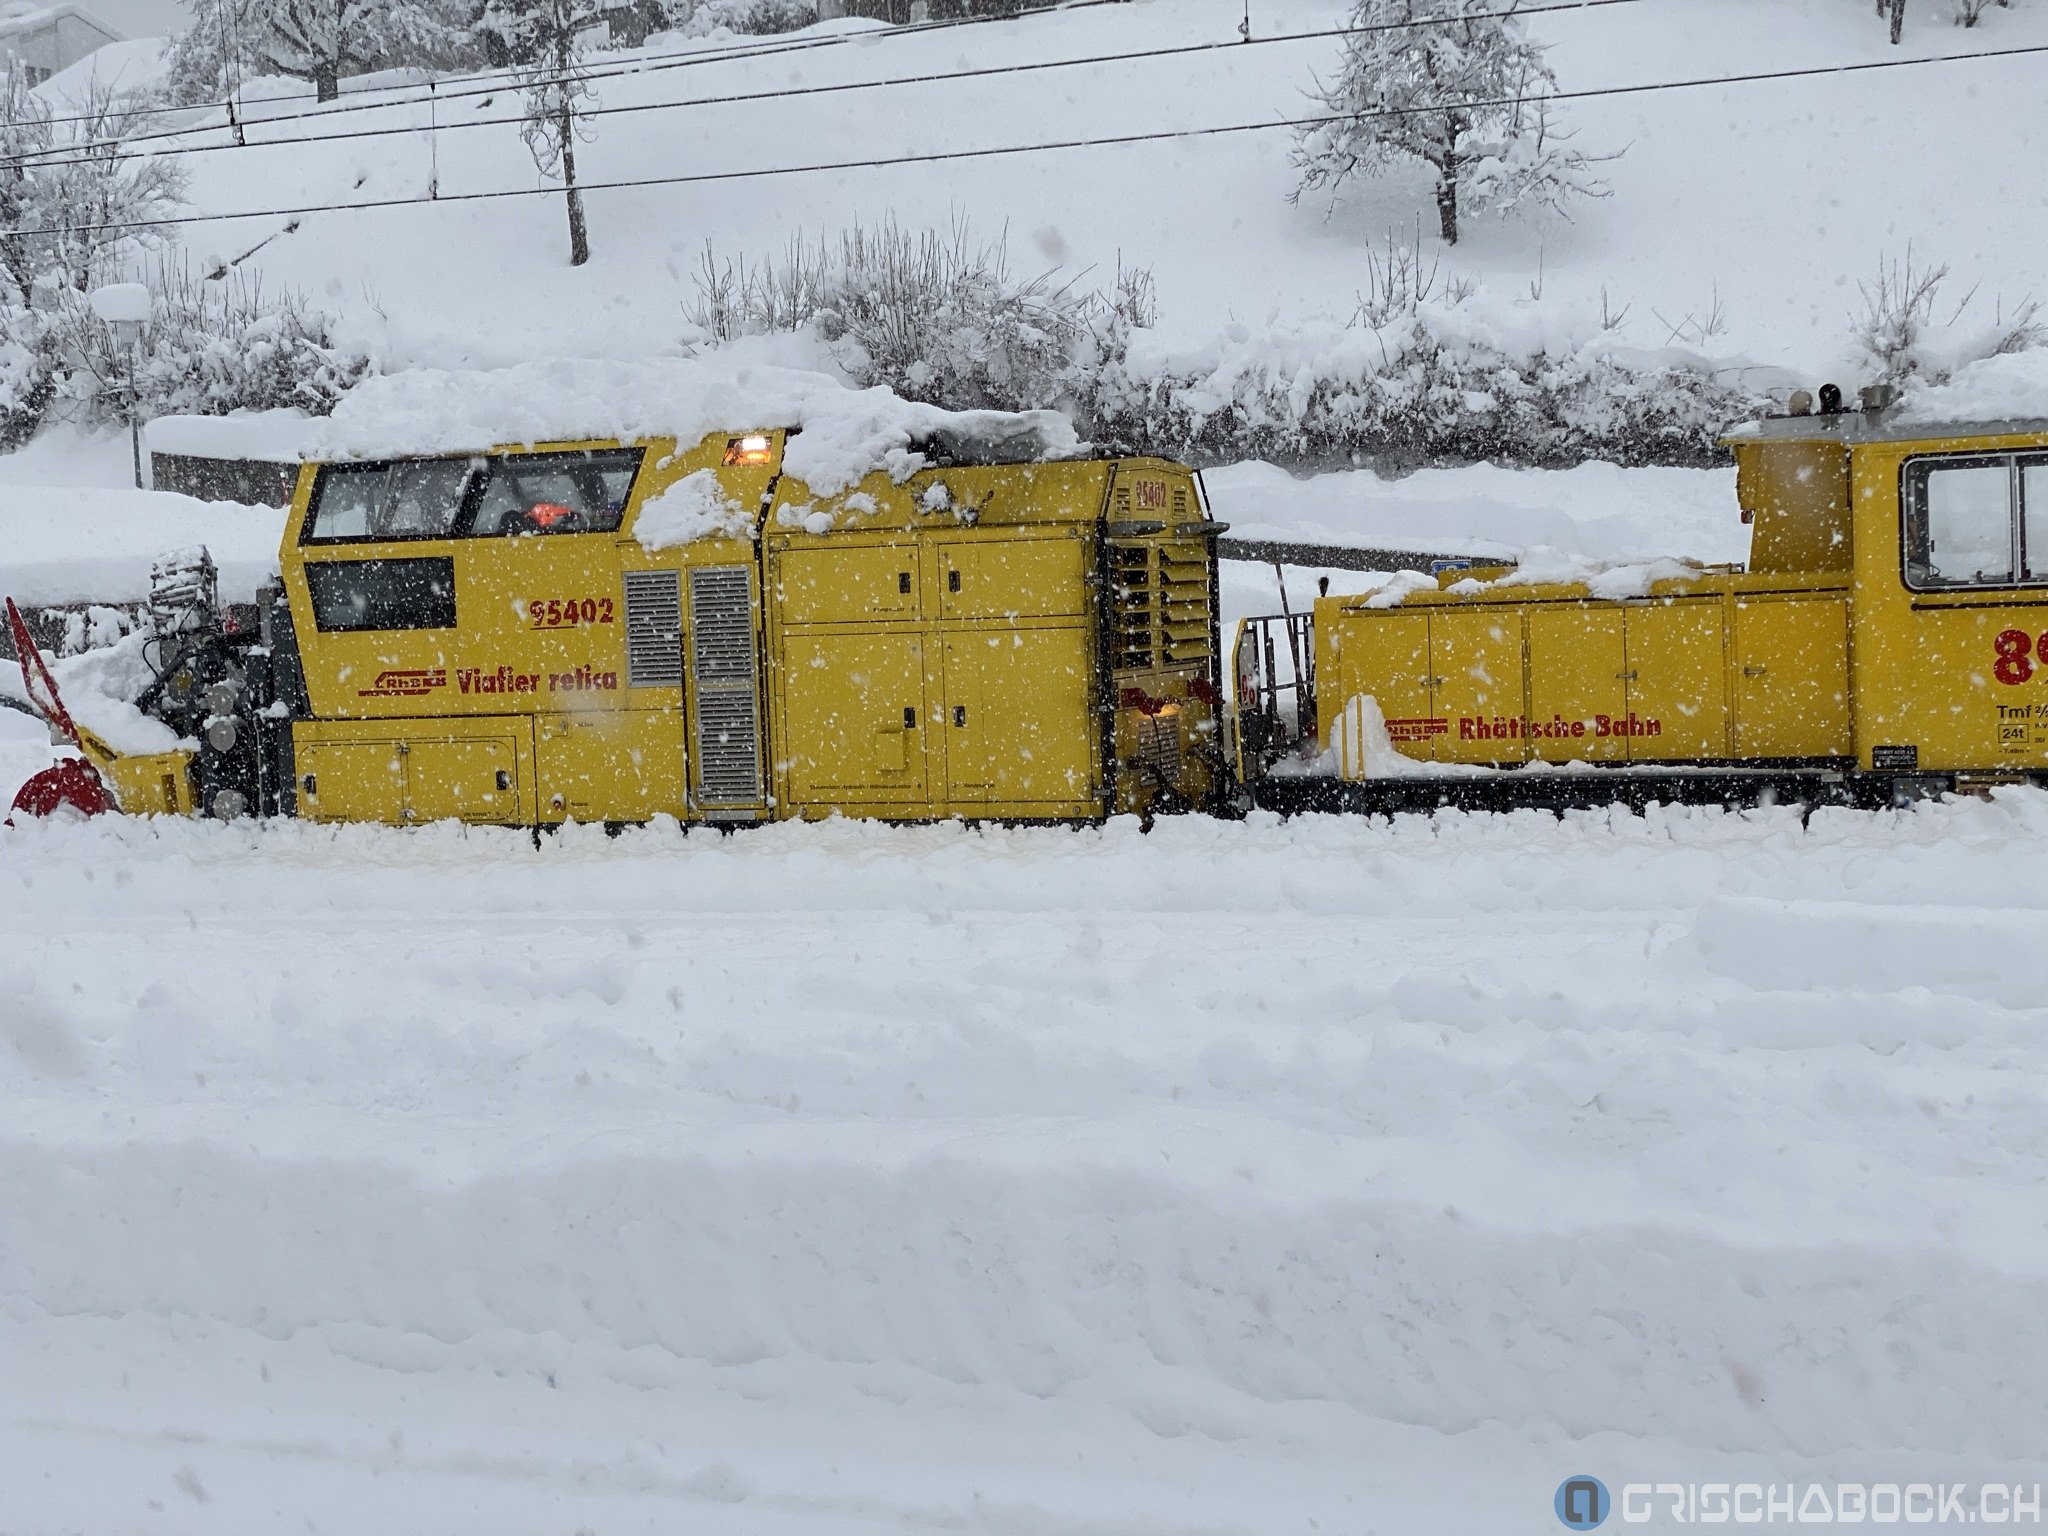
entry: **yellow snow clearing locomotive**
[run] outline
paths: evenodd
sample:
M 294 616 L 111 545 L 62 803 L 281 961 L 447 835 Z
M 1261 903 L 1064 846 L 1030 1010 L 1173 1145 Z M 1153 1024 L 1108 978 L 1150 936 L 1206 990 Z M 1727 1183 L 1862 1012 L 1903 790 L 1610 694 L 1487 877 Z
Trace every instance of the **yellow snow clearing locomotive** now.
M 1876 396 L 1865 410 L 1840 410 L 1839 392 L 1823 391 L 1823 406 L 1732 431 L 1742 519 L 1754 525 L 1748 566 L 1704 569 L 1641 584 L 1640 595 L 1601 595 L 1586 583 L 1533 584 L 1505 570 L 1449 571 L 1419 591 L 1321 599 L 1308 617 L 1250 620 L 1236 640 L 1238 754 L 1261 799 L 1277 807 L 1552 805 L 1683 799 L 1884 800 L 1981 784 L 2048 780 L 2048 420 L 1933 427 L 1903 422 Z M 1544 766 L 1591 766 L 1623 772 L 1544 772 Z M 1314 767 L 1300 761 L 1310 744 L 1324 754 Z M 1284 634 L 1301 664 L 1280 660 Z
M 1210 803 L 1223 788 L 1214 536 L 1194 474 L 1165 460 L 1033 459 L 1027 445 L 938 439 L 919 445 L 927 467 L 899 482 L 881 471 L 828 496 L 783 473 L 784 431 L 764 430 L 701 440 L 580 441 L 460 455 L 304 465 L 284 529 L 280 587 L 252 608 L 219 610 L 205 572 L 181 574 L 190 599 L 159 604 L 155 684 L 142 706 L 184 739 L 176 750 L 133 759 L 88 734 L 74 738 L 124 811 L 283 814 L 324 821 L 503 823 L 683 821 L 734 823 L 840 814 L 910 820 L 946 817 L 1066 821 Z

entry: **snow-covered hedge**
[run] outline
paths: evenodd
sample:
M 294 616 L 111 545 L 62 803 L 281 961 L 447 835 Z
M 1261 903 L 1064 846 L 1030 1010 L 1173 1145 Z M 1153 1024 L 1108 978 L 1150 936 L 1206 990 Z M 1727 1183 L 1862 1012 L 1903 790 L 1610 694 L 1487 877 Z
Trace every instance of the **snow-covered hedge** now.
M 744 335 L 811 330 L 827 342 L 850 379 L 951 409 L 1068 409 L 1085 435 L 1107 446 L 1210 464 L 1255 459 L 1302 466 L 1365 462 L 1386 468 L 1475 459 L 1557 466 L 1598 458 L 1628 464 L 1699 464 L 1712 460 L 1718 433 L 1766 404 L 1738 375 L 1676 348 L 1647 353 L 1622 346 L 1612 326 L 1560 315 L 1552 305 L 1490 302 L 1463 285 L 1440 291 L 1410 264 L 1393 258 L 1379 267 L 1375 297 L 1350 321 L 1287 333 L 1234 327 L 1207 348 L 1171 350 L 1157 340 L 1149 273 L 1125 269 L 1107 293 L 1055 275 L 1019 278 L 1010 271 L 1003 242 L 977 240 L 969 230 L 910 232 L 892 224 L 797 243 L 783 256 L 749 264 L 706 256 L 693 322 L 701 338 L 724 344 Z
M 1474 460 L 1557 466 L 1597 459 L 1632 465 L 1709 463 L 1720 431 L 1767 405 L 1740 377 L 1717 371 L 1707 360 L 1673 350 L 1650 353 L 1623 348 L 1607 337 L 1520 337 L 1458 304 L 1445 303 L 1395 317 L 1380 326 L 1335 327 L 1297 334 L 1254 333 L 1237 326 L 1207 349 L 1171 352 L 1136 334 L 1084 380 L 1079 394 L 1089 436 L 1121 446 L 1204 463 L 1258 459 L 1298 466 L 1368 463 L 1384 468 Z

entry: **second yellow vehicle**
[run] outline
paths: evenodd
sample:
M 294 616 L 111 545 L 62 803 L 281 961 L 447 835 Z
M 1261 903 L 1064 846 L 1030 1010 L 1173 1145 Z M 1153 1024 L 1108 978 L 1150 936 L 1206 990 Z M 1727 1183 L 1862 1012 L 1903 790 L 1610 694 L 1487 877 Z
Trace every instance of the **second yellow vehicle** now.
M 1731 431 L 1741 516 L 1753 529 L 1746 567 L 1691 568 L 1621 595 L 1586 582 L 1530 583 L 1509 570 L 1447 572 L 1422 590 L 1324 598 L 1287 633 L 1298 667 L 1274 638 L 1282 619 L 1252 621 L 1236 643 L 1240 765 L 1262 800 L 1281 807 L 1596 803 L 1611 800 L 1889 799 L 1971 786 L 2048 780 L 2048 421 L 1927 425 L 1878 408 L 1802 410 Z

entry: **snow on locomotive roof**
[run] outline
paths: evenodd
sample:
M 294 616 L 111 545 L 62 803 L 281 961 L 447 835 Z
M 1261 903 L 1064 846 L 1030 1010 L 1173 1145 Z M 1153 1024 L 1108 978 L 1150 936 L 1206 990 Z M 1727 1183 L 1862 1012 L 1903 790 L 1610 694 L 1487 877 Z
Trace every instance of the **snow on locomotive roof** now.
M 1723 442 L 1837 440 L 1845 443 L 1926 442 L 1952 438 L 2031 434 L 2048 435 L 2048 418 L 2032 417 L 1986 420 L 1957 420 L 1895 410 L 1868 412 L 1852 409 L 1830 414 L 1818 413 L 1770 417 L 1736 426 L 1725 434 Z
M 561 359 L 487 371 L 415 370 L 370 378 L 344 398 L 331 418 L 313 418 L 288 410 L 225 418 L 162 418 L 148 427 L 151 450 L 208 457 L 317 461 L 453 454 L 543 442 L 670 437 L 693 443 L 712 433 L 792 428 L 783 468 L 819 493 L 834 494 L 879 469 L 903 479 L 929 462 L 1016 463 L 1076 457 L 1086 448 L 1061 412 L 951 411 L 903 399 L 883 387 L 856 389 L 822 372 L 776 366 L 741 366 L 715 359 L 600 360 Z

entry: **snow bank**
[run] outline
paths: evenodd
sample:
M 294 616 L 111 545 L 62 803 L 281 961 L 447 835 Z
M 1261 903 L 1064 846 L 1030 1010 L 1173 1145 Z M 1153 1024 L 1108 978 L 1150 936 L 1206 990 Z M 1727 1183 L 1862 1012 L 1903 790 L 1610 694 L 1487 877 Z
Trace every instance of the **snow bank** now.
M 1232 523 L 1232 538 L 1308 541 L 1350 546 L 1415 549 L 1512 560 L 1539 546 L 1602 561 L 1631 562 L 1662 557 L 1689 558 L 1708 563 L 1743 561 L 1748 553 L 1749 530 L 1740 522 L 1733 469 L 1634 468 L 1594 462 L 1560 470 L 1509 469 L 1490 464 L 1424 469 L 1393 480 L 1362 470 L 1296 477 L 1269 463 L 1245 463 L 1208 471 L 1205 479 L 1217 516 Z
M 220 569 L 223 599 L 248 600 L 259 583 L 275 573 L 284 517 L 282 509 L 198 500 L 174 493 L 105 488 L 8 485 L 0 496 L 0 591 L 23 604 L 138 601 L 148 595 L 150 563 L 170 548 L 204 545 Z
M 230 454 L 255 444 L 269 457 L 288 447 L 290 458 L 363 458 L 470 451 L 511 444 L 667 435 L 693 443 L 710 434 L 780 427 L 800 429 L 786 448 L 785 469 L 822 494 L 835 494 L 877 469 L 905 479 L 927 462 L 913 445 L 931 438 L 1027 460 L 1072 456 L 1082 449 L 1070 422 L 1057 412 L 953 412 L 901 399 L 883 388 L 854 389 L 827 373 L 770 365 L 756 366 L 724 356 L 626 361 L 564 359 L 482 371 L 421 369 L 370 378 L 351 392 L 329 418 L 180 418 L 151 438 L 187 453 Z
M 1982 423 L 2048 418 L 2048 347 L 1991 357 L 1962 368 L 1944 385 L 1910 388 L 1899 409 L 1899 420 L 1922 424 Z

